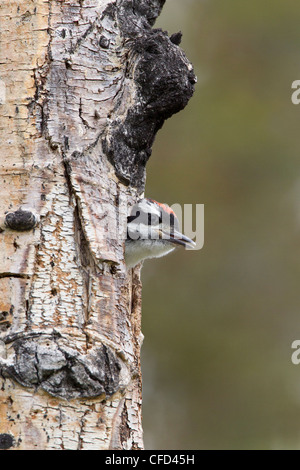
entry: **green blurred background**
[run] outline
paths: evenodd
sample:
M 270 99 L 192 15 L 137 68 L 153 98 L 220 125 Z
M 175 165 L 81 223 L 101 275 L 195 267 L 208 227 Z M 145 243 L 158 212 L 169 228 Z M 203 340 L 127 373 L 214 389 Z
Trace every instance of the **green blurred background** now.
M 300 78 L 300 4 L 292 0 L 168 0 L 156 25 L 172 33 L 182 29 L 183 35 L 182 47 L 194 65 L 198 79 L 195 94 L 186 109 L 167 121 L 157 137 L 147 169 L 146 195 L 168 204 L 205 203 L 205 245 L 201 251 L 178 251 L 165 258 L 145 262 L 142 273 L 143 287 L 143 331 L 145 338 L 142 350 L 143 384 L 143 419 L 145 446 L 149 449 L 300 449 L 300 367 L 291 363 L 291 343 L 300 337 L 300 161 L 300 106 L 291 104 L 292 82 Z

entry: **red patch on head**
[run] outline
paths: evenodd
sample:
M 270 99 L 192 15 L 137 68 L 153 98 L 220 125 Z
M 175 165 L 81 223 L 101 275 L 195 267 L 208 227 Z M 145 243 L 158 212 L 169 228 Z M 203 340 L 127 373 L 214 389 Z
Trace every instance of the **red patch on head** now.
M 153 199 L 148 198 L 148 200 L 152 202 L 157 204 L 159 206 L 166 212 L 170 214 L 173 214 L 175 218 L 176 216 L 176 215 L 172 209 L 168 206 L 164 204 L 160 203 L 157 201 Z

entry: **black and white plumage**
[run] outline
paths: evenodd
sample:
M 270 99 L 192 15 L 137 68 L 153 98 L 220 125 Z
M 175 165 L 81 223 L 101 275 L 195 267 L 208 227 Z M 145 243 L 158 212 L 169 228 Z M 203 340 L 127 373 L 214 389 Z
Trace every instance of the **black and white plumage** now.
M 133 267 L 143 260 L 150 258 L 158 258 L 164 256 L 173 251 L 176 247 L 181 246 L 193 248 L 195 243 L 179 231 L 179 221 L 173 210 L 169 206 L 159 203 L 153 199 L 145 198 L 134 205 L 130 214 L 127 219 L 127 238 L 125 244 L 125 261 L 128 268 Z

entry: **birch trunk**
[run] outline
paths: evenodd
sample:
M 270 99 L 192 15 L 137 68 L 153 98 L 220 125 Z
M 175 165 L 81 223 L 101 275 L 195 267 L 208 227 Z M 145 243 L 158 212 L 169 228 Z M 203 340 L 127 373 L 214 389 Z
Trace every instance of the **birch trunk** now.
M 185 106 L 193 91 L 194 76 L 191 65 L 178 45 L 178 37 L 169 38 L 164 32 L 151 28 L 165 0 L 2 0 L 0 7 L 0 139 L 1 143 L 0 238 L 0 449 L 142 449 L 140 348 L 142 340 L 141 327 L 141 294 L 140 267 L 127 271 L 124 261 L 124 245 L 128 208 L 144 193 L 145 167 L 155 135 L 165 119 Z

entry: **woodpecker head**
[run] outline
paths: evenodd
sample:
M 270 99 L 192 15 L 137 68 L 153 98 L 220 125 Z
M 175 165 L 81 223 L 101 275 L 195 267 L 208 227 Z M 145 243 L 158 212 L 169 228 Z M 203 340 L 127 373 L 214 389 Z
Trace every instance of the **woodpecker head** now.
M 144 259 L 161 257 L 171 252 L 177 247 L 181 246 L 193 248 L 195 244 L 192 240 L 179 232 L 179 222 L 173 210 L 168 206 L 148 198 L 144 198 L 137 203 L 132 209 L 131 213 L 127 218 L 127 238 L 125 244 L 125 259 L 127 267 L 130 268 L 134 266 Z

